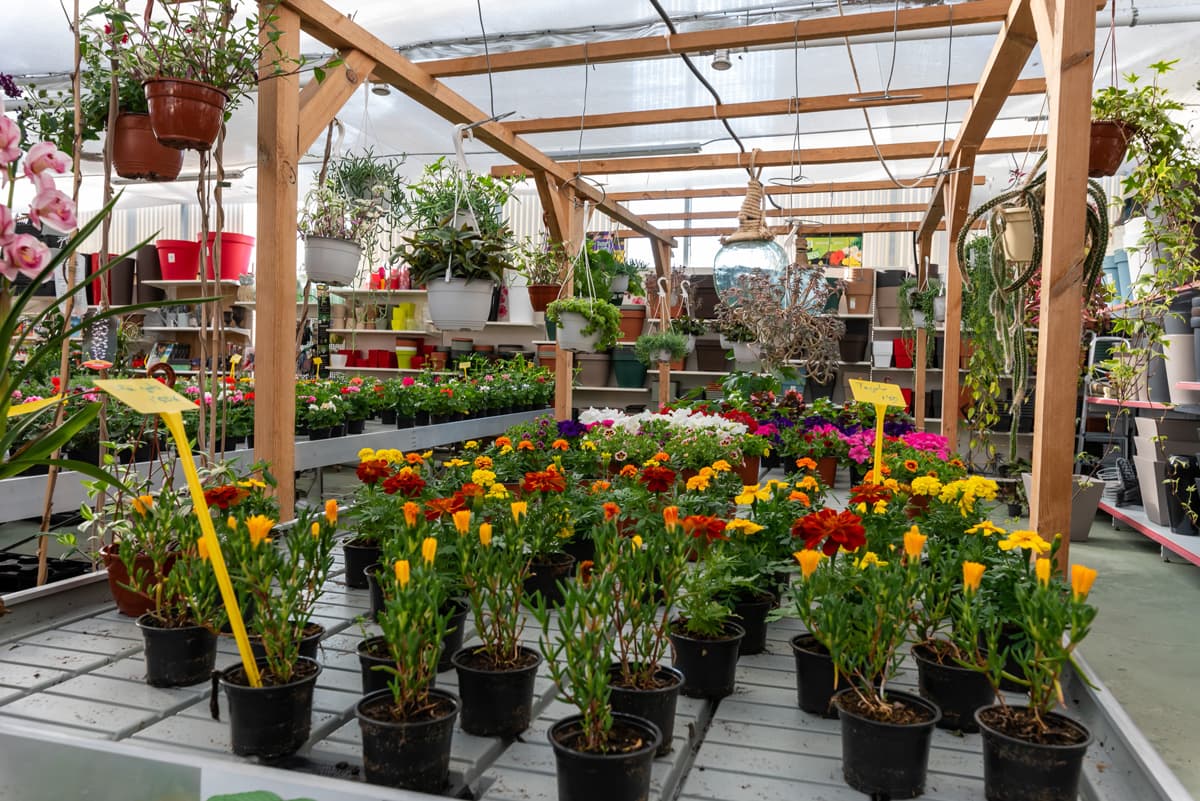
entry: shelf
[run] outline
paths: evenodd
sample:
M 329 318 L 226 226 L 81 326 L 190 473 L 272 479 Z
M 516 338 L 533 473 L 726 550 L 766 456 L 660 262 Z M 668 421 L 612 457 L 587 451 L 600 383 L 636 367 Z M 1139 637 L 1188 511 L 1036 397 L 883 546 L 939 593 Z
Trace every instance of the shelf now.
M 537 328 L 544 329 L 545 323 L 536 321 L 527 323 L 508 321 L 490 321 L 485 323 L 485 328 L 498 327 L 529 328 Z
M 200 280 L 143 280 L 139 283 L 148 287 L 163 289 L 201 289 L 203 285 Z M 206 282 L 209 288 L 218 286 L 223 289 L 240 287 L 240 281 L 233 279 L 224 279 L 220 281 L 210 280 Z
M 1115 521 L 1120 521 L 1158 544 L 1162 547 L 1196 565 L 1200 565 L 1200 538 L 1175 534 L 1168 528 L 1154 524 L 1146 517 L 1143 506 L 1116 507 L 1101 499 L 1099 509 L 1111 515 Z
M 851 320 L 860 319 L 864 319 L 868 320 L 873 318 L 875 314 L 869 313 L 864 313 L 860 314 L 838 314 L 833 316 L 839 319 L 847 319 Z
M 1175 384 L 1175 388 L 1181 390 L 1200 391 L 1200 381 L 1180 381 Z
M 873 370 L 881 372 L 915 372 L 917 367 L 872 367 Z M 937 372 L 943 372 L 943 368 L 926 368 L 925 373 Z
M 645 393 L 650 391 L 648 387 L 632 388 L 602 386 L 604 387 L 590 386 L 574 386 L 573 391 L 594 392 L 638 393 Z
M 364 300 L 396 303 L 405 302 L 409 299 L 415 299 L 424 298 L 427 294 L 426 290 L 391 290 L 349 289 L 337 289 L 331 288 L 330 292 L 344 298 L 362 299 Z
M 704 371 L 672 370 L 669 375 L 674 376 L 704 377 L 725 376 L 729 375 L 729 371 Z
M 857 361 L 851 362 L 839 361 L 838 364 L 844 366 L 870 367 L 873 362 L 867 361 Z
M 432 336 L 436 335 L 423 330 L 396 330 L 358 329 L 330 328 L 327 333 L 351 336 L 389 335 L 394 336 Z
M 404 368 L 356 367 L 346 366 L 348 367 L 336 368 L 333 367 L 325 368 L 326 372 L 335 372 L 339 373 L 352 372 L 374 373 L 387 374 L 422 374 L 428 372 L 422 368 Z M 451 371 L 435 371 L 434 374 L 439 375 L 455 375 L 459 374 Z
M 1176 408 L 1173 404 L 1148 401 L 1122 401 L 1118 399 L 1100 397 L 1092 396 L 1088 396 L 1085 401 L 1090 404 L 1140 409 L 1169 410 Z
M 887 326 L 873 325 L 873 331 L 895 331 L 900 332 L 906 330 L 900 326 Z M 944 333 L 945 330 L 944 326 L 934 328 L 934 334 Z M 907 329 L 912 330 L 914 329 Z
M 143 331 L 157 333 L 170 333 L 174 332 L 185 333 L 193 333 L 212 332 L 217 329 L 203 329 L 199 327 L 167 326 L 148 326 L 143 328 Z M 226 327 L 222 330 L 226 334 L 231 334 L 250 337 L 251 333 L 249 329 Z

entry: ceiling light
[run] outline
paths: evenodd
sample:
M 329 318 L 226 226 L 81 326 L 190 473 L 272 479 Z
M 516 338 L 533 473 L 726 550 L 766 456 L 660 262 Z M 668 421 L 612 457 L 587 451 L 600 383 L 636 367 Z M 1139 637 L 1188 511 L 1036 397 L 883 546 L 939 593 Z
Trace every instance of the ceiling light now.
M 712 69 L 720 71 L 725 71 L 730 69 L 732 65 L 730 57 L 730 51 L 727 49 L 716 49 L 711 65 Z
M 372 82 L 371 87 L 371 92 L 378 96 L 384 97 L 389 96 L 391 92 L 391 88 L 387 83 L 379 82 Z

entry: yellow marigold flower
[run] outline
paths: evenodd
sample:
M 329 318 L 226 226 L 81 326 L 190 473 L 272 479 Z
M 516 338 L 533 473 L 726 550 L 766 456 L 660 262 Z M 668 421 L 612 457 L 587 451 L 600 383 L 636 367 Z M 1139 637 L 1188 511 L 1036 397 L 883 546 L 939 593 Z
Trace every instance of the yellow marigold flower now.
M 642 463 L 642 468 L 651 467 L 656 467 L 661 466 L 659 462 L 653 459 L 651 459 Z
M 417 524 L 420 507 L 416 502 L 408 501 L 403 505 L 403 512 L 406 524 L 411 528 Z
M 679 510 L 677 506 L 666 506 L 662 510 L 665 525 L 668 532 L 674 532 L 679 523 Z
M 477 469 L 472 472 L 472 482 L 482 487 L 487 488 L 494 484 L 496 480 L 496 473 L 490 470 L 482 469 Z
M 643 538 L 639 535 L 634 535 L 631 539 L 632 547 L 633 545 L 634 550 L 641 550 L 643 546 Z
M 756 499 L 754 492 L 743 492 L 734 497 L 735 504 L 746 506 L 753 504 Z
M 913 495 L 934 497 L 939 495 L 942 490 L 942 484 L 937 478 L 928 476 L 920 476 L 913 478 L 911 484 L 911 491 Z
M 1000 540 L 997 544 L 1001 549 L 1006 551 L 1018 548 L 1035 551 L 1039 555 L 1044 555 L 1050 552 L 1050 543 L 1045 540 L 1034 531 L 1028 530 L 1018 530 L 1010 533 L 1006 539 Z
M 492 485 L 488 490 L 487 495 L 488 498 L 499 499 L 505 499 L 509 497 L 509 493 L 506 487 L 502 484 L 497 482 Z
M 1074 564 L 1071 569 L 1071 581 L 1073 597 L 1076 600 L 1084 600 L 1089 594 L 1092 586 L 1099 573 L 1095 570 L 1079 564 Z
M 491 524 L 485 522 L 480 525 L 479 530 L 479 537 L 481 545 L 485 547 L 491 547 L 493 528 Z
M 311 526 L 310 531 L 313 538 L 319 538 L 321 533 L 321 528 L 319 522 L 314 521 Z
M 963 590 L 969 594 L 978 590 L 982 576 L 986 569 L 984 564 L 972 561 L 964 561 L 962 566 L 963 576 Z
M 597 447 L 596 443 L 590 440 L 585 440 L 580 443 L 580 448 L 583 450 L 592 451 L 596 451 Z
M 762 531 L 764 527 L 754 522 L 744 518 L 736 518 L 726 523 L 725 532 L 735 531 L 739 531 L 745 535 L 751 535 Z
M 360 462 L 373 460 L 375 457 L 375 450 L 368 447 L 364 447 L 358 451 L 357 455 Z
M 423 460 L 427 460 L 433 456 L 434 451 L 431 449 L 425 451 L 420 454 Z
M 513 448 L 510 444 L 506 444 L 501 447 L 500 452 L 501 455 L 507 455 L 513 452 Z
M 806 549 L 800 551 L 794 552 L 793 556 L 801 568 L 802 577 L 805 579 L 809 578 L 815 571 L 823 556 L 821 552 L 813 549 Z
M 209 561 L 209 552 L 207 538 L 202 536 L 197 542 L 197 551 L 199 558 L 203 561 Z
M 154 507 L 154 500 L 152 496 L 148 495 L 141 495 L 132 499 L 131 504 L 134 511 L 139 515 L 144 517 L 148 514 L 150 509 Z
M 484 455 L 476 457 L 473 463 L 476 468 L 481 469 L 491 469 L 494 465 L 491 457 Z
M 919 559 L 927 540 L 927 536 L 920 533 L 919 528 L 914 525 L 903 536 L 904 551 L 909 558 L 913 560 Z
M 856 507 L 856 511 L 860 516 L 867 515 L 868 508 L 865 502 L 860 502 Z
M 392 463 L 398 463 L 404 461 L 405 457 L 402 451 L 398 449 L 389 449 L 386 453 L 387 460 Z M 376 457 L 380 458 L 380 452 L 377 452 Z
M 798 469 L 805 470 L 815 470 L 818 463 L 809 457 L 802 457 L 795 460 L 795 464 Z
M 620 469 L 620 474 L 622 477 L 631 478 L 636 477 L 637 473 L 637 468 L 633 465 L 626 465 Z
M 471 519 L 471 512 L 468 508 L 452 513 L 453 520 L 456 531 L 461 535 L 469 532 Z
M 510 506 L 512 515 L 514 522 L 519 524 L 522 518 L 526 516 L 527 514 L 528 503 L 524 501 L 514 501 Z
M 336 525 L 338 520 L 338 502 L 334 499 L 328 499 L 325 503 L 325 516 L 330 525 Z
M 888 503 L 884 499 L 874 502 L 872 510 L 874 514 L 885 514 L 888 508 Z
M 798 489 L 811 492 L 819 489 L 819 483 L 817 479 L 810 475 L 806 475 L 797 482 L 796 486 Z
M 423 559 L 427 565 L 432 565 L 436 558 L 438 544 L 436 538 L 432 537 L 427 537 L 423 540 L 421 550 Z
M 551 445 L 551 449 L 565 451 L 569 450 L 569 444 L 567 440 L 560 438 L 553 441 Z
M 1049 585 L 1051 574 L 1051 560 L 1047 558 L 1037 558 L 1035 566 L 1035 573 L 1039 584 L 1045 586 Z
M 402 587 L 406 587 L 410 580 L 410 566 L 408 560 L 397 560 L 394 565 L 394 572 L 397 583 Z
M 728 461 L 723 459 L 721 459 L 714 462 L 711 466 L 714 471 L 719 473 L 724 472 L 730 472 L 732 468 Z
M 686 489 L 690 491 L 704 491 L 709 488 L 711 481 L 709 477 L 702 474 L 698 474 L 689 478 L 686 483 Z
M 465 466 L 471 463 L 456 457 L 443 462 L 443 466 L 451 468 L 456 468 Z
M 463 446 L 465 450 L 473 450 L 478 449 L 479 445 L 478 441 L 474 440 L 468 440 Z
M 246 520 L 246 524 L 252 546 L 257 547 L 259 543 L 265 541 L 270 542 L 268 535 L 276 523 L 276 521 L 262 514 L 252 516 Z
M 990 520 L 985 520 L 965 530 L 965 534 L 978 534 L 985 537 L 995 535 L 1002 535 L 1007 534 L 1005 530 L 997 526 Z
M 883 567 L 888 564 L 886 561 L 880 560 L 874 552 L 868 551 L 861 557 L 855 561 L 855 566 L 864 570 L 868 567 L 872 566 Z
M 611 487 L 611 483 L 604 480 L 595 480 L 590 486 L 590 492 L 593 494 L 597 494 L 609 490 Z

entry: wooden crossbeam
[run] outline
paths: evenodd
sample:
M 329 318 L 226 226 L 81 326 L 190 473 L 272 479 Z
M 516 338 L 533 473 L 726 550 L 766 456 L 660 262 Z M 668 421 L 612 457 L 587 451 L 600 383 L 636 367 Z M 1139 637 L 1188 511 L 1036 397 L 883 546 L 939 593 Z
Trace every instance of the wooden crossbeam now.
M 779 217 L 783 218 L 813 216 L 841 216 L 867 214 L 891 214 L 924 212 L 925 204 L 911 203 L 906 204 L 849 205 L 843 206 L 782 208 L 782 209 L 769 208 L 765 210 L 766 217 Z M 652 221 L 673 220 L 713 220 L 737 218 L 740 209 L 728 210 L 654 213 L 641 215 L 644 219 Z
M 739 186 L 660 190 L 638 190 L 622 192 L 610 192 L 607 197 L 618 202 L 719 197 L 744 197 L 746 190 L 745 184 Z M 768 195 L 780 195 L 895 190 L 903 188 L 888 180 L 869 180 L 853 182 L 826 182 L 790 185 L 766 185 L 763 192 Z M 933 188 L 937 182 L 937 178 L 925 178 L 915 183 L 914 189 Z M 976 176 L 974 182 L 981 185 L 986 182 L 986 177 Z
M 878 154 L 872 145 L 861 146 L 814 148 L 797 152 L 790 150 L 764 151 L 757 154 L 756 165 L 763 167 L 790 166 L 794 164 L 840 164 L 876 161 L 880 155 L 889 162 L 910 159 L 929 160 L 938 149 L 939 143 L 934 141 L 880 144 Z M 751 153 L 721 153 L 690 155 L 588 160 L 570 163 L 582 174 L 621 174 L 749 168 Z M 998 137 L 989 139 L 978 149 L 980 154 L 1003 154 L 1042 150 L 1045 145 L 1045 135 Z M 530 171 L 526 166 L 518 165 L 498 165 L 492 168 L 492 174 L 497 177 L 527 175 Z M 943 142 L 943 152 L 948 152 L 953 142 Z
M 808 226 L 804 226 L 805 234 L 810 238 L 827 234 L 885 233 L 910 232 L 916 231 L 920 221 L 912 221 L 885 222 L 832 223 Z M 717 227 L 673 228 L 662 229 L 672 237 L 717 237 L 729 235 L 736 230 L 736 226 L 719 226 Z M 620 239 L 637 238 L 643 236 L 634 230 L 619 229 L 614 232 Z M 769 226 L 770 232 L 776 236 L 786 235 L 790 230 L 789 226 Z M 980 228 L 984 227 L 984 222 L 979 222 L 975 227 Z M 943 224 L 937 230 L 945 230 Z
M 519 135 L 587 129 L 604 129 L 633 126 L 796 114 L 863 108 L 899 106 L 967 100 L 974 96 L 975 84 L 897 89 L 892 96 L 855 100 L 864 96 L 860 94 L 839 94 L 815 97 L 778 99 L 773 100 L 585 115 L 581 121 L 579 115 L 508 121 L 508 128 Z M 1045 80 L 1039 78 L 1020 81 L 1013 87 L 1012 95 L 1029 95 L 1045 93 Z
M 689 32 L 670 36 L 654 36 L 504 52 L 420 62 L 427 75 L 441 78 L 500 72 L 667 57 L 684 53 L 694 53 L 724 48 L 752 48 L 851 36 L 945 27 L 951 24 L 959 26 L 1003 20 L 1008 9 L 1008 0 L 974 0 L 955 4 L 902 9 L 896 14 L 892 10 L 824 17 L 813 19 Z
M 299 125 L 298 138 L 299 152 L 304 153 L 318 138 L 354 93 L 368 78 L 375 64 L 373 60 L 357 49 L 340 54 L 343 63 L 328 70 L 324 80 L 320 82 L 313 80 L 301 90 L 299 102 Z

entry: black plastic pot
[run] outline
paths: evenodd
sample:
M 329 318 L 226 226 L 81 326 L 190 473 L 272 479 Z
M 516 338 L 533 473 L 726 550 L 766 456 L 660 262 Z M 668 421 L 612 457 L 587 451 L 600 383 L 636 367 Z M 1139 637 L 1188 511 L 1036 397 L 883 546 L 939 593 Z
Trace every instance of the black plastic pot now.
M 739 645 L 746 632 L 741 626 L 731 622 L 725 624 L 726 637 L 718 640 L 698 639 L 675 631 L 676 624 L 672 622 L 670 634 L 673 654 L 673 666 L 683 673 L 685 680 L 680 692 L 685 696 L 703 698 L 720 698 L 730 695 L 734 689 Z
M 358 544 L 353 540 L 347 540 L 343 544 L 345 567 L 344 580 L 347 587 L 365 590 L 368 586 L 364 569 L 378 562 L 381 552 L 379 545 L 375 543 L 363 544 Z
M 836 718 L 837 714 L 831 704 L 833 695 L 849 686 L 840 675 L 836 677 L 833 662 L 827 650 L 819 644 L 811 634 L 802 634 L 793 637 L 790 642 L 795 657 L 798 705 L 803 711 L 828 718 Z
M 142 632 L 145 646 L 146 684 L 157 687 L 179 687 L 197 684 L 210 678 L 215 665 L 217 634 L 202 626 L 195 625 L 173 628 L 161 627 L 150 614 L 137 618 L 136 624 Z
M 652 767 L 655 754 L 663 736 L 651 722 L 628 715 L 613 712 L 614 729 L 635 730 L 647 743 L 641 748 L 630 752 L 601 754 L 578 751 L 563 744 L 560 739 L 569 737 L 582 726 L 582 716 L 576 715 L 562 719 L 552 726 L 548 734 L 555 755 L 558 795 L 558 801 L 642 801 L 649 796 Z
M 378 622 L 378 616 L 384 607 L 385 603 L 382 587 L 376 577 L 380 567 L 379 563 L 374 563 L 363 569 L 362 574 L 369 590 L 370 616 L 372 620 Z
M 375 784 L 440 795 L 448 783 L 450 755 L 455 720 L 459 709 L 458 699 L 448 691 L 432 689 L 430 695 L 453 705 L 453 709 L 432 719 L 411 722 L 394 720 L 379 711 L 388 709 L 392 701 L 390 689 L 370 695 L 358 702 L 355 710 L 361 732 L 365 781 Z
M 924 791 L 932 733 L 941 714 L 935 704 L 915 696 L 898 692 L 889 692 L 887 698 L 926 709 L 930 714 L 929 721 L 905 725 L 876 721 L 846 710 L 842 702 L 849 697 L 857 697 L 855 689 L 847 689 L 838 693 L 834 700 L 841 722 L 843 761 L 843 778 L 849 786 L 875 798 L 903 799 L 916 797 Z
M 937 705 L 942 714 L 937 727 L 971 733 L 978 731 L 974 716 L 975 710 L 995 703 L 995 693 L 985 673 L 949 663 L 943 664 L 938 662 L 932 649 L 927 646 L 918 644 L 913 646 L 911 652 L 918 667 L 918 689 L 921 696 Z
M 1200 515 L 1200 499 L 1197 499 L 1196 482 L 1200 475 L 1195 457 L 1184 455 L 1170 455 L 1167 460 L 1166 477 L 1168 503 L 1167 508 L 1171 531 L 1176 534 L 1193 536 L 1200 533 L 1195 523 Z
M 285 684 L 270 686 L 250 687 L 241 664 L 213 674 L 213 690 L 210 707 L 212 718 L 219 721 L 219 707 L 217 701 L 217 686 L 223 689 L 228 699 L 232 750 L 235 755 L 274 758 L 290 755 L 304 745 L 310 734 L 313 692 L 322 667 L 313 660 L 301 656 L 296 669 L 310 671 L 305 675 Z M 266 661 L 260 658 L 257 662 L 260 673 L 266 672 Z
M 299 655 L 316 661 L 320 642 L 325 633 L 325 628 L 319 624 L 308 624 L 316 627 L 313 632 L 303 637 L 300 644 Z M 260 639 L 256 636 L 251 636 L 250 645 L 253 656 L 257 659 L 265 658 L 265 652 Z
M 383 425 L 396 425 L 397 421 L 397 413 L 395 409 L 382 409 L 380 412 L 380 420 Z
M 615 683 L 620 675 L 620 665 L 614 664 L 610 669 L 610 703 L 613 712 L 630 715 L 652 722 L 659 730 L 663 738 L 654 755 L 663 756 L 671 752 L 678 696 L 684 680 L 683 674 L 674 668 L 660 667 L 654 675 L 662 683 L 669 683 L 668 686 L 648 690 L 622 687 Z
M 395 423 L 397 429 L 407 429 L 415 427 L 417 424 L 417 420 L 415 416 L 411 415 L 402 415 L 397 412 Z
M 1075 745 L 1042 745 L 1015 738 L 994 728 L 989 723 L 992 713 L 1002 707 L 990 706 L 975 711 L 975 719 L 982 734 L 985 796 L 988 801 L 1022 801 L 1028 798 L 1036 798 L 1040 801 L 1075 801 L 1078 797 L 1078 786 L 1085 754 L 1092 741 L 1091 732 L 1079 722 L 1058 714 L 1048 713 L 1045 718 L 1077 729 L 1085 739 Z M 1021 710 L 1027 707 L 1009 706 L 1008 710 Z
M 586 534 L 582 534 L 577 538 L 571 540 L 564 545 L 564 551 L 574 559 L 576 564 L 586 561 L 594 559 L 596 550 L 594 540 Z
M 536 602 L 533 597 L 536 593 L 542 595 L 548 605 L 559 605 L 562 600 L 562 593 L 558 586 L 560 580 L 570 580 L 575 563 L 575 559 L 566 553 L 550 554 L 546 562 L 533 561 L 530 565 L 530 572 L 524 582 L 524 594 L 532 602 Z
M 317 428 L 309 428 L 307 432 L 310 441 L 329 439 L 332 435 L 332 429 L 328 427 L 321 427 Z
M 378 656 L 372 652 L 385 641 L 383 636 L 374 636 L 360 641 L 356 649 L 359 661 L 363 689 L 362 694 L 366 696 L 389 688 L 388 683 L 393 675 L 387 671 L 374 669 L 378 666 L 390 666 L 394 664 L 391 658 L 387 656 Z M 436 686 L 436 674 L 431 680 L 429 686 Z
M 453 609 L 447 624 L 447 631 L 443 638 L 437 666 L 437 672 L 444 672 L 450 670 L 453 666 L 452 657 L 462 648 L 466 618 L 469 610 L 469 604 L 465 598 L 452 598 L 446 604 Z
M 355 435 L 364 433 L 365 427 L 365 420 L 361 419 L 356 420 L 347 420 L 346 425 L 347 433 L 351 435 Z
M 733 608 L 733 615 L 746 633 L 739 645 L 739 655 L 749 655 L 761 653 L 765 650 L 767 625 L 767 615 L 775 604 L 776 596 L 768 592 L 760 592 L 737 601 Z
M 536 651 L 522 647 L 520 652 L 532 654 L 535 660 L 527 666 L 508 670 L 487 670 L 470 665 L 470 658 L 477 649 L 473 646 L 454 652 L 451 661 L 457 672 L 461 702 L 461 727 L 465 732 L 480 736 L 513 737 L 526 730 L 531 721 L 535 678 L 542 658 Z

